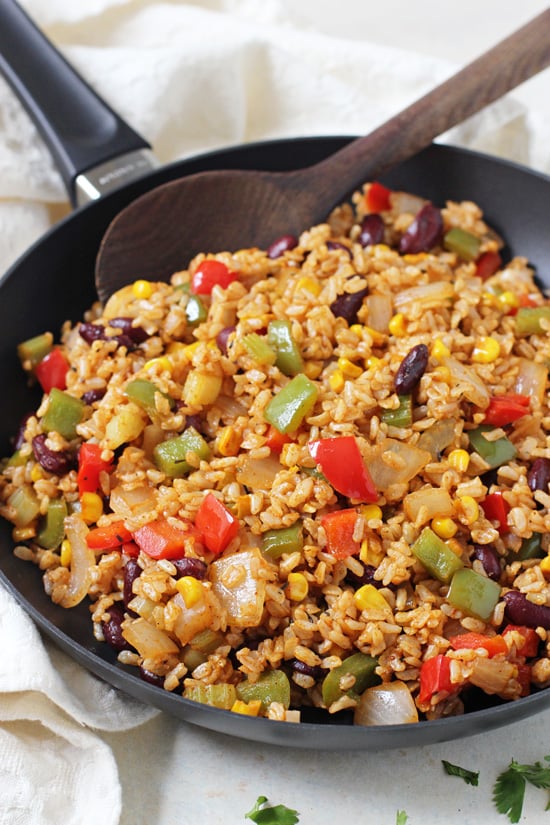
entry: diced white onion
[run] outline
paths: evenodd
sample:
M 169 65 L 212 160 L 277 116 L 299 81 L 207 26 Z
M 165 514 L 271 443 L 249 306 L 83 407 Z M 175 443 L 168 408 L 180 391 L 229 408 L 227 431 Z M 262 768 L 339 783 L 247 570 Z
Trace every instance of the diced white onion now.
M 418 713 L 410 691 L 406 684 L 400 681 L 396 681 L 371 687 L 364 691 L 360 698 L 354 714 L 354 723 L 362 726 L 384 725 L 405 724 L 418 722 Z
M 69 608 L 73 607 L 80 603 L 86 596 L 91 582 L 91 571 L 96 563 L 95 553 L 88 547 L 86 540 L 88 528 L 79 513 L 74 513 L 66 517 L 65 522 L 66 537 L 70 544 L 71 548 L 70 577 L 67 589 L 60 603 L 62 607 Z

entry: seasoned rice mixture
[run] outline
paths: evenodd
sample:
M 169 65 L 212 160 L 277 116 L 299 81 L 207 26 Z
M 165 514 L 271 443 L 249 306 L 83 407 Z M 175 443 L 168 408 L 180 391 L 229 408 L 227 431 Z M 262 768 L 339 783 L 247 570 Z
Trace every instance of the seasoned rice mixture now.
M 13 523 L 14 554 L 39 566 L 52 601 L 68 608 L 88 599 L 95 637 L 115 648 L 120 663 L 134 666 L 144 679 L 190 699 L 240 713 L 297 722 L 316 707 L 359 724 L 414 722 L 465 713 L 482 699 L 515 700 L 550 684 L 550 509 L 550 414 L 548 396 L 550 309 L 525 259 L 503 260 L 502 243 L 473 202 L 447 203 L 443 209 L 375 183 L 367 184 L 323 223 L 296 237 L 278 238 L 267 251 L 252 249 L 198 256 L 168 284 L 136 281 L 89 311 L 82 323 L 64 325 L 59 345 L 49 331 L 19 346 L 23 369 L 45 390 L 39 408 L 25 419 L 0 476 L 0 514 Z

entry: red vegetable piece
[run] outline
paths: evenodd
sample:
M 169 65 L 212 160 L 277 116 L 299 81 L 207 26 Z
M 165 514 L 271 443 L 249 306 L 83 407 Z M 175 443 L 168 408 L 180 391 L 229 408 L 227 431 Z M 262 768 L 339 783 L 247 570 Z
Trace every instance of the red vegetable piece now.
M 49 393 L 51 389 L 55 388 L 62 390 L 66 390 L 66 375 L 70 367 L 67 360 L 59 348 L 54 348 L 39 362 L 35 368 L 35 374 L 44 392 Z
M 181 528 L 164 519 L 160 518 L 148 523 L 133 533 L 133 539 L 143 553 L 154 559 L 179 559 L 185 557 L 185 540 L 189 535 L 192 525 L 188 522 L 181 521 Z
M 203 261 L 195 271 L 192 277 L 191 286 L 192 292 L 199 295 L 210 295 L 214 286 L 219 286 L 225 289 L 237 278 L 236 274 L 228 269 L 224 262 L 208 259 Z
M 360 550 L 360 543 L 352 537 L 358 515 L 355 509 L 345 509 L 326 514 L 321 519 L 321 525 L 324 529 L 327 541 L 327 551 L 337 559 L 343 559 L 349 556 L 358 554 Z
M 465 649 L 475 649 L 482 648 L 487 651 L 489 658 L 499 654 L 508 654 L 508 647 L 502 635 L 488 636 L 480 633 L 468 632 L 452 637 L 449 641 L 454 650 Z
M 351 436 L 333 437 L 310 442 L 308 446 L 310 453 L 320 467 L 323 474 L 336 491 L 354 500 L 370 502 L 376 502 L 379 497 L 361 454 L 355 438 Z
M 390 200 L 391 190 L 384 186 L 380 183 L 375 181 L 376 182 L 371 183 L 365 194 L 365 206 L 368 213 L 377 213 L 383 211 L 389 210 L 391 205 Z
M 124 555 L 128 556 L 130 558 L 138 558 L 139 556 L 140 550 L 137 544 L 133 541 L 129 541 L 122 544 L 122 551 Z
M 272 453 L 280 454 L 284 445 L 291 442 L 293 440 L 287 434 L 281 433 L 273 426 L 271 424 L 266 437 L 266 446 L 268 446 Z
M 86 534 L 86 540 L 89 548 L 95 550 L 101 550 L 114 549 L 124 544 L 132 539 L 132 534 L 127 530 L 122 521 L 114 522 L 106 526 L 93 528 Z
M 476 268 L 476 276 L 484 280 L 490 277 L 502 267 L 502 259 L 500 255 L 497 251 L 486 251 L 477 259 Z
M 78 456 L 78 467 L 77 482 L 80 496 L 85 492 L 97 492 L 100 486 L 99 479 L 100 473 L 104 471 L 108 473 L 112 471 L 113 465 L 112 461 L 105 461 L 101 458 L 102 448 L 97 444 L 83 443 L 80 448 Z
M 195 526 L 202 535 L 202 539 L 208 550 L 218 556 L 236 535 L 239 529 L 239 521 L 212 493 L 208 493 L 203 500 L 195 518 Z
M 497 492 L 487 495 L 485 500 L 481 503 L 485 516 L 490 521 L 497 522 L 500 535 L 509 533 L 507 519 L 510 507 L 503 497 L 502 492 Z
M 423 662 L 420 671 L 420 688 L 418 699 L 421 704 L 425 704 L 429 702 L 434 694 L 444 691 L 450 694 L 456 692 L 459 686 L 451 682 L 450 675 L 451 661 L 443 654 L 439 654 Z
M 530 400 L 528 396 L 517 394 L 508 394 L 510 395 L 495 396 L 491 398 L 489 405 L 485 411 L 485 422 L 497 426 L 504 426 L 515 421 L 529 413 L 529 406 Z
M 502 631 L 503 638 L 508 633 L 514 631 L 524 638 L 524 643 L 517 650 L 517 654 L 526 658 L 531 658 L 537 655 L 540 639 L 535 629 L 526 626 L 509 624 Z
M 526 664 L 521 664 L 517 665 L 518 670 L 517 680 L 521 686 L 521 691 L 520 696 L 524 697 L 529 695 L 531 691 L 531 687 L 532 667 Z

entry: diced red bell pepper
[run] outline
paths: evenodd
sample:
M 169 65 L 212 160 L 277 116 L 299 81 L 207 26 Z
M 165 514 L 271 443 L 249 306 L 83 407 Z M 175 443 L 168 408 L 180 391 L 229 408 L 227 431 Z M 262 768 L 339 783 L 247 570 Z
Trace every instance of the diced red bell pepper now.
M 98 444 L 88 443 L 83 443 L 80 448 L 78 456 L 78 465 L 77 482 L 80 495 L 85 492 L 97 492 L 100 486 L 99 477 L 101 472 L 105 472 L 110 473 L 113 469 L 113 461 L 104 461 L 101 457 L 102 449 Z
M 201 534 L 204 544 L 211 553 L 218 555 L 225 550 L 232 539 L 237 535 L 239 528 L 239 521 L 212 493 L 208 493 L 203 500 L 195 518 L 195 526 Z
M 365 206 L 368 213 L 377 213 L 390 209 L 390 200 L 391 190 L 384 186 L 380 183 L 375 181 L 376 182 L 371 183 L 365 194 Z
M 451 637 L 449 641 L 454 650 L 465 649 L 475 649 L 482 648 L 487 651 L 489 658 L 501 654 L 508 654 L 508 647 L 502 635 L 488 636 L 480 633 L 470 632 Z
M 124 544 L 132 539 L 132 534 L 126 528 L 121 520 L 102 527 L 97 527 L 90 530 L 85 537 L 89 548 L 96 550 L 101 550 L 114 549 Z
M 66 358 L 59 348 L 53 348 L 36 366 L 34 372 L 44 392 L 48 393 L 54 388 L 61 390 L 66 390 L 66 376 L 70 366 Z
M 515 421 L 529 413 L 529 408 L 530 400 L 528 396 L 519 394 L 509 394 L 505 395 L 492 397 L 488 406 L 485 411 L 485 422 L 498 427 L 507 425 Z
M 327 551 L 337 559 L 343 559 L 359 553 L 360 549 L 360 543 L 354 539 L 353 535 L 358 515 L 355 509 L 345 509 L 326 514 L 321 519 L 321 525 L 324 529 L 327 541 Z
M 123 554 L 131 558 L 138 558 L 139 556 L 140 550 L 137 544 L 133 541 L 129 541 L 122 544 L 122 550 Z
M 451 682 L 451 661 L 443 654 L 438 654 L 422 663 L 419 676 L 420 684 L 420 688 L 418 699 L 421 704 L 427 704 L 435 694 L 444 691 L 451 694 L 457 691 L 459 686 Z
M 538 302 L 527 294 L 521 294 L 518 298 L 520 307 L 525 308 L 531 308 L 539 306 Z
M 271 425 L 266 436 L 266 446 L 268 446 L 272 453 L 280 454 L 284 445 L 293 441 L 289 435 L 279 432 L 275 427 Z
M 311 441 L 308 445 L 310 453 L 320 467 L 323 474 L 336 491 L 352 499 L 359 501 L 374 502 L 378 501 L 378 494 L 363 459 L 354 436 L 342 436 Z
M 503 636 L 510 632 L 514 631 L 524 638 L 524 643 L 517 650 L 517 654 L 526 658 L 531 658 L 537 656 L 540 639 L 534 628 L 509 624 L 502 631 Z
M 154 559 L 179 559 L 185 557 L 185 540 L 189 537 L 190 533 L 194 533 L 193 526 L 190 522 L 181 521 L 181 528 L 162 518 L 160 518 L 146 524 L 133 533 L 133 539 L 143 553 Z
M 518 669 L 517 680 L 521 686 L 521 691 L 520 696 L 524 697 L 529 695 L 531 691 L 531 687 L 532 669 L 530 665 L 524 664 L 517 665 Z
M 489 521 L 497 522 L 498 526 L 498 530 L 501 535 L 505 534 L 509 532 L 507 521 L 507 517 L 510 510 L 510 506 L 505 500 L 501 492 L 496 492 L 488 495 L 481 504 L 483 510 L 486 517 Z
M 198 295 L 210 295 L 215 286 L 220 286 L 225 289 L 237 278 L 236 273 L 232 272 L 223 262 L 216 260 L 208 259 L 203 261 L 195 271 L 192 277 L 191 284 L 192 292 Z
M 484 280 L 490 277 L 502 267 L 502 259 L 500 255 L 497 251 L 486 251 L 477 259 L 476 268 L 476 276 Z

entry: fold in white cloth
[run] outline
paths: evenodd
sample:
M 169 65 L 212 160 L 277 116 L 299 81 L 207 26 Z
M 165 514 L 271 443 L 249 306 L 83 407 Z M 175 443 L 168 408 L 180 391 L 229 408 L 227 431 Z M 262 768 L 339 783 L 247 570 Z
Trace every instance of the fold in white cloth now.
M 362 41 L 343 40 L 310 30 L 283 0 L 215 0 L 187 3 L 117 0 L 25 0 L 24 7 L 103 97 L 151 142 L 160 160 L 165 162 L 224 145 L 289 135 L 364 134 L 446 77 L 455 67 L 439 60 Z M 41 639 L 33 624 L 11 597 L 0 587 L 0 822 L 8 825 L 117 824 L 121 805 L 117 767 L 109 748 L 94 731 L 123 730 L 141 723 L 154 713 L 95 679 Z M 5 82 L 0 79 L 0 268 L 1 272 L 66 209 L 67 196 L 46 148 Z M 530 163 L 535 150 L 527 112 L 510 96 L 443 137 L 448 141 Z

